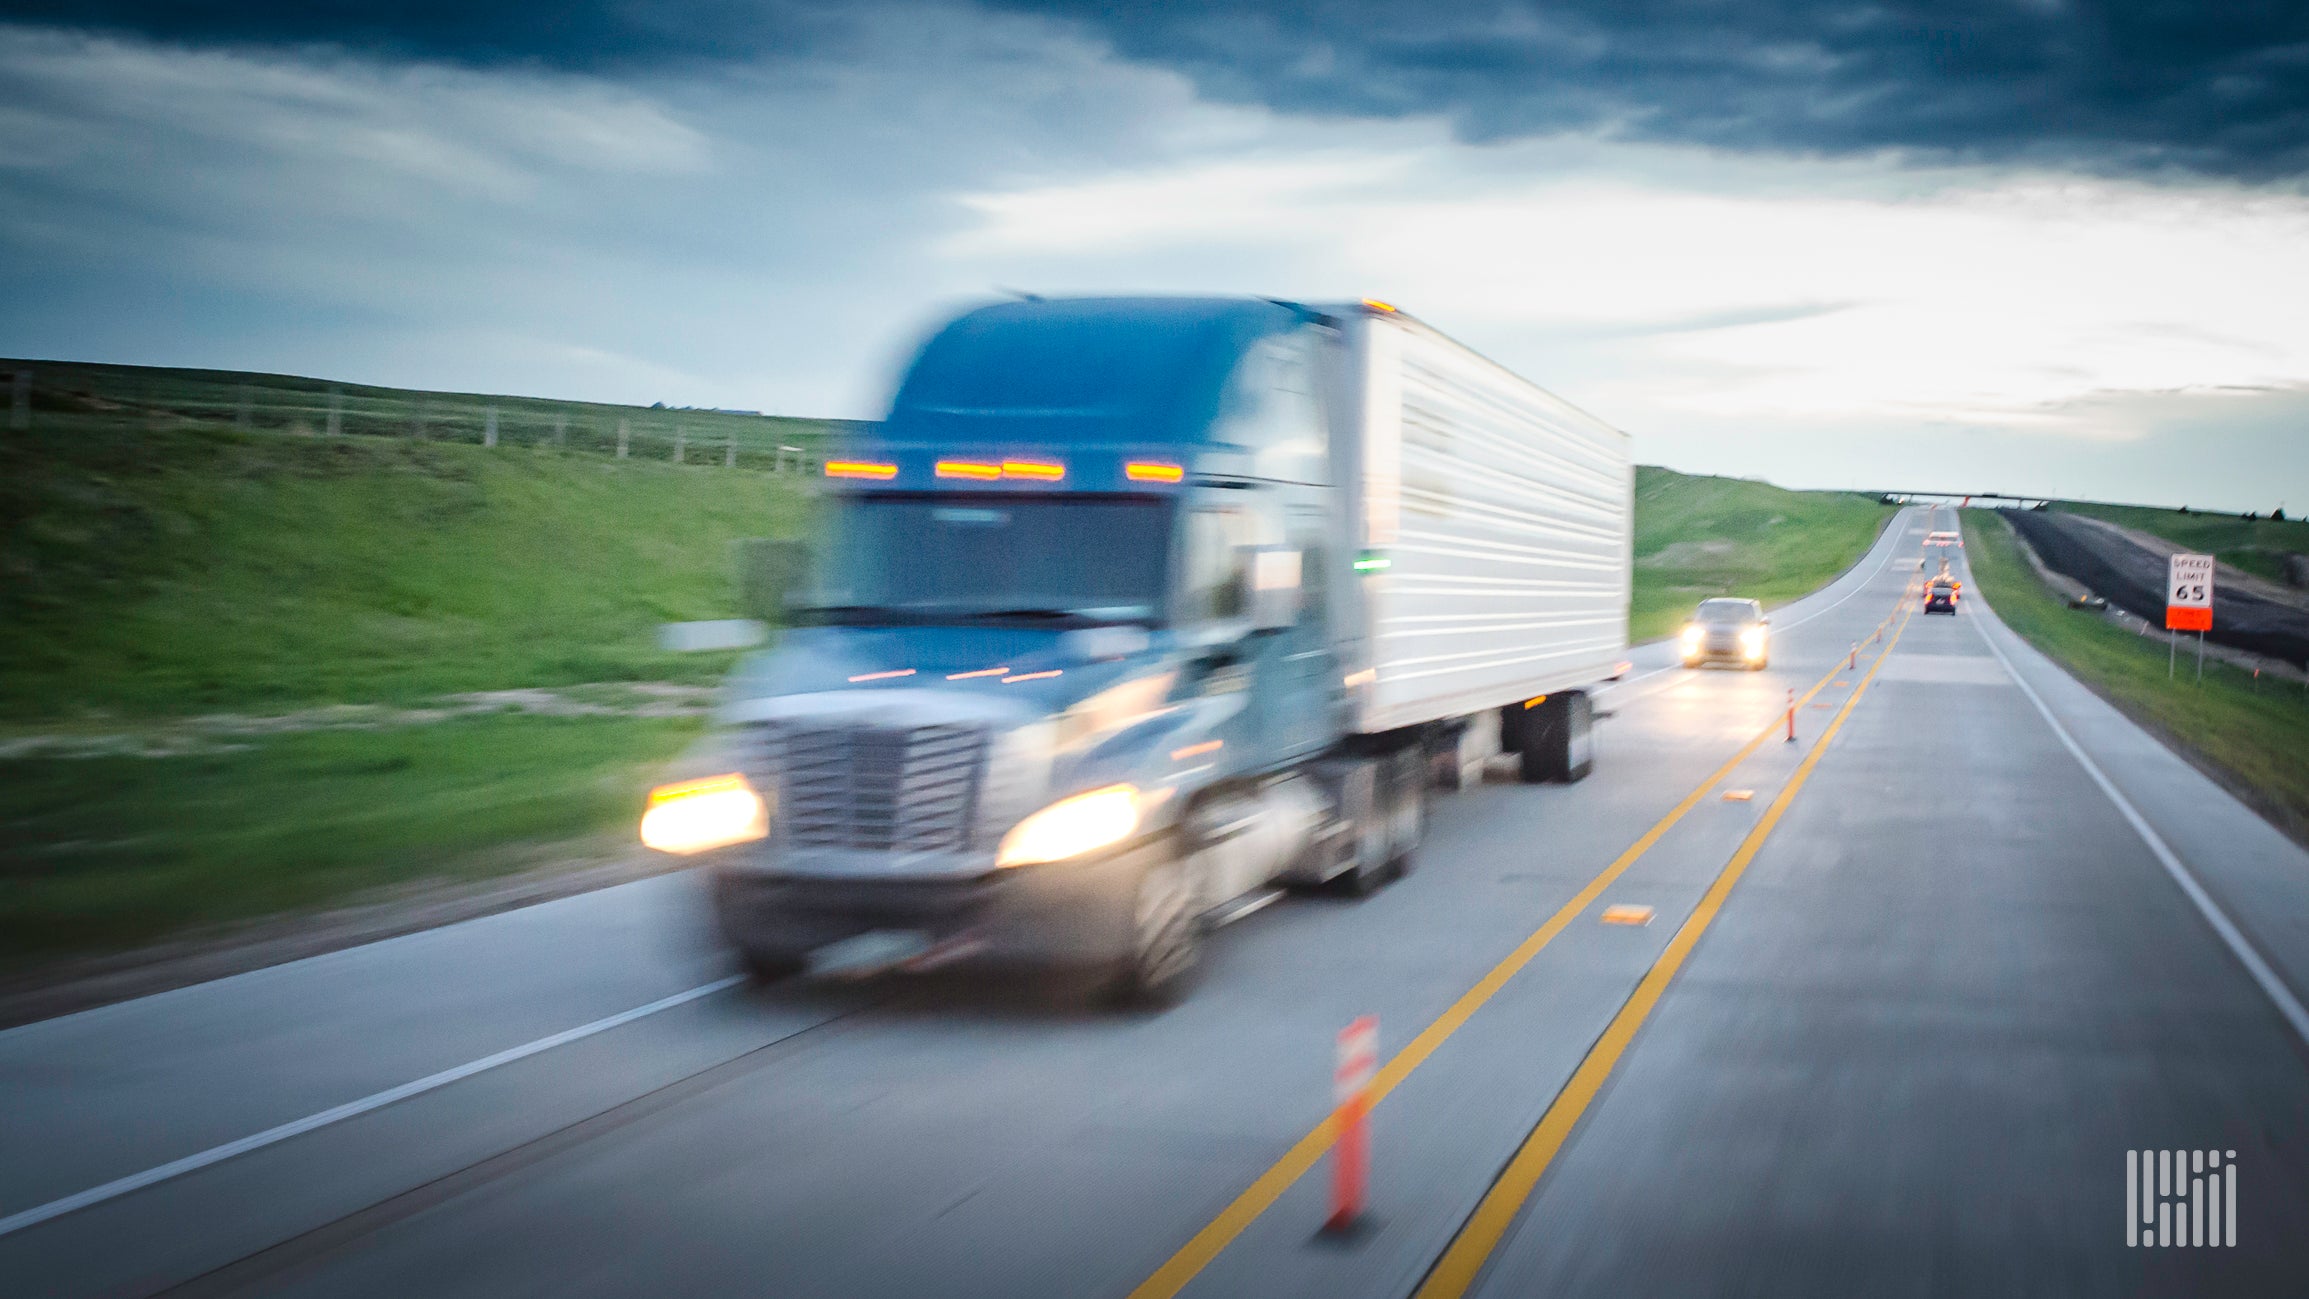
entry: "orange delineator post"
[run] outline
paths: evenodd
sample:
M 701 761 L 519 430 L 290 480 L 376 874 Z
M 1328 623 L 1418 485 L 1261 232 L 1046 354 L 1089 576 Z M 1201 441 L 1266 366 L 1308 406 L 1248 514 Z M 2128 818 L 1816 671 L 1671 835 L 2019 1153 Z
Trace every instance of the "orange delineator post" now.
M 1787 728 L 1786 741 L 1792 743 L 1796 741 L 1795 720 L 1795 713 L 1796 707 L 1794 690 L 1791 686 L 1788 692 L 1787 719 Z
M 1361 1217 L 1367 1200 L 1369 1167 L 1368 1121 L 1369 1089 L 1377 1068 L 1377 1018 L 1367 1014 L 1358 1018 L 1338 1034 L 1335 1079 L 1335 1138 L 1332 1155 L 1332 1208 L 1324 1230 L 1334 1233 L 1350 1232 Z

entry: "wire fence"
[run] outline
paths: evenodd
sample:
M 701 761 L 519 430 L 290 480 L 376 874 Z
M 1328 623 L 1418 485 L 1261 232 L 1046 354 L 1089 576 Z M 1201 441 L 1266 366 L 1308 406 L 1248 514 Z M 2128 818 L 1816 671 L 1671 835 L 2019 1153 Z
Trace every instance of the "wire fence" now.
M 276 375 L 0 359 L 8 384 L 7 428 L 12 432 L 81 432 L 94 437 L 138 430 L 201 427 L 318 437 L 397 438 L 511 449 L 522 448 L 813 475 L 860 424 L 716 410 L 626 406 L 532 398 L 403 390 Z

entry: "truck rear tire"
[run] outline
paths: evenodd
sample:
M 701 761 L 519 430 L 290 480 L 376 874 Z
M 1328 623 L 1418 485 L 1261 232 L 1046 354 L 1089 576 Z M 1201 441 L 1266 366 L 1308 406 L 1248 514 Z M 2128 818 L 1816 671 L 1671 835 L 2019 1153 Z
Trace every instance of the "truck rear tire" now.
M 1425 782 L 1422 778 L 1423 767 L 1415 751 L 1405 751 L 1390 760 L 1389 842 L 1390 846 L 1387 874 L 1395 880 L 1408 876 L 1414 868 L 1417 850 L 1424 833 Z
M 741 967 L 752 982 L 763 984 L 774 983 L 797 976 L 806 968 L 806 961 L 798 956 L 741 948 L 738 954 Z
M 1527 783 L 1577 783 L 1592 771 L 1592 700 L 1582 691 L 1570 691 L 1551 695 L 1524 719 L 1518 775 Z

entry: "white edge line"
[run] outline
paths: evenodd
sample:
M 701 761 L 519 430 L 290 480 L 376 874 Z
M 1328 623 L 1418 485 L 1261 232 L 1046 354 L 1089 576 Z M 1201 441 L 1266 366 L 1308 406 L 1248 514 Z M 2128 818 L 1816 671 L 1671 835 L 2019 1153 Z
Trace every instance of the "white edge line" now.
M 393 1104 L 499 1067 L 713 994 L 744 982 L 745 975 L 732 975 L 629 1010 L 486 1056 L 143 1171 L 0 1218 L 0 1236 L 5 1236 L 82 1209 Z
M 1895 553 L 1900 547 L 1896 540 L 1886 547 L 1886 553 L 1877 568 L 1852 589 L 1833 603 L 1789 623 L 1784 630 L 1800 626 L 1838 607 L 1868 587 L 1888 566 Z M 1887 525 L 1884 536 L 1889 539 L 1894 536 L 1894 526 L 1899 521 L 1896 515 L 1894 522 Z M 1902 507 L 1907 510 L 1916 507 Z
M 2305 1044 L 2309 1044 L 2309 1013 L 2170 847 L 2084 750 L 1987 632 L 1981 628 L 1982 639 L 2067 749 L 2128 823 Z M 1988 608 L 1975 591 L 1976 608 Z

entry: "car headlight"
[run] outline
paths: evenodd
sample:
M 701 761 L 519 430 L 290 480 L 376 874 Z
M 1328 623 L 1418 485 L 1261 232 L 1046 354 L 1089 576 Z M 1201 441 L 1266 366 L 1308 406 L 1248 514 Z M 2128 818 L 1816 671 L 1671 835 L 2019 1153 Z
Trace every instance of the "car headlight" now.
M 1747 656 L 1752 658 L 1762 656 L 1765 644 L 1765 633 L 1761 627 L 1749 627 L 1740 634 L 1740 642 Z
M 1141 814 L 1139 790 L 1131 784 L 1116 784 L 1064 798 L 1024 818 L 1004 836 L 998 848 L 996 866 L 1009 867 L 1060 861 L 1079 857 L 1126 840 L 1138 829 Z
M 1696 650 L 1699 646 L 1702 636 L 1702 629 L 1696 624 L 1688 624 L 1682 631 L 1682 644 L 1687 653 Z
M 653 788 L 639 831 L 644 846 L 660 851 L 685 855 L 767 837 L 769 806 L 740 774 L 730 773 Z

